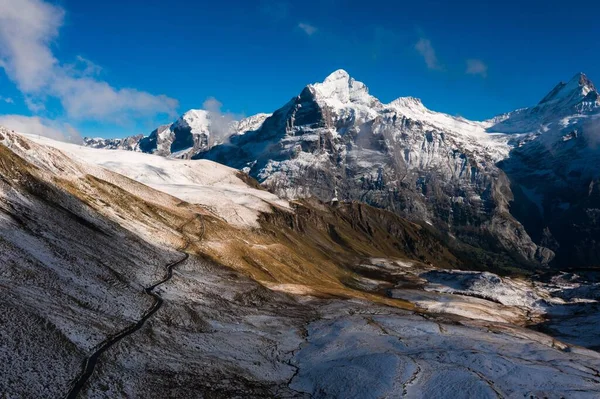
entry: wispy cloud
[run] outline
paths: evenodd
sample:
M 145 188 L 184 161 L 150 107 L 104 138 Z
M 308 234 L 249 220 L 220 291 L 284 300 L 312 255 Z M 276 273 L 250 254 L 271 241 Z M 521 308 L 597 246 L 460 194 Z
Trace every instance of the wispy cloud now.
M 39 111 L 50 98 L 58 98 L 68 116 L 77 119 L 119 123 L 136 119 L 153 117 L 159 114 L 175 115 L 178 102 L 164 95 L 156 95 L 131 88 L 117 88 L 98 78 L 101 68 L 92 62 L 80 56 L 71 64 L 61 62 L 55 56 L 50 45 L 57 40 L 60 27 L 62 26 L 65 12 L 61 7 L 42 0 L 0 0 L 0 65 L 22 93 L 33 112 Z
M 64 65 L 64 69 L 68 71 L 70 75 L 80 77 L 89 77 L 98 76 L 102 73 L 103 69 L 102 67 L 88 59 L 80 55 L 77 55 L 74 63 Z
M 487 78 L 488 67 L 482 60 L 478 59 L 467 59 L 466 62 L 466 69 L 465 73 L 472 75 L 478 75 L 484 78 Z
M 0 96 L 0 101 L 8 104 L 14 104 L 14 100 L 11 98 L 10 97 L 6 97 Z
M 45 110 L 46 108 L 42 100 L 40 100 L 30 97 L 26 96 L 24 99 L 25 103 L 30 111 L 34 112 L 35 113 L 39 113 Z
M 425 38 L 420 38 L 415 45 L 415 48 L 418 52 L 423 58 L 428 68 L 432 70 L 442 70 L 443 68 L 438 59 L 435 50 L 432 45 L 430 40 Z
M 306 23 L 300 23 L 299 22 L 298 27 L 305 32 L 308 36 L 312 36 L 314 34 L 318 31 L 318 28 L 310 24 Z
M 209 140 L 209 146 L 212 146 L 218 143 L 223 143 L 228 142 L 229 138 L 234 132 L 232 128 L 232 123 L 241 116 L 239 116 L 229 112 L 223 112 L 222 109 L 223 104 L 220 101 L 213 97 L 208 97 L 203 104 L 203 108 L 211 113 L 211 122 L 209 128 L 210 135 Z
M 70 125 L 56 121 L 38 117 L 31 117 L 19 115 L 2 115 L 0 118 L 0 125 L 4 126 L 9 129 L 22 133 L 27 133 L 46 137 L 57 140 L 72 142 L 78 144 L 82 143 L 81 135 L 77 130 Z

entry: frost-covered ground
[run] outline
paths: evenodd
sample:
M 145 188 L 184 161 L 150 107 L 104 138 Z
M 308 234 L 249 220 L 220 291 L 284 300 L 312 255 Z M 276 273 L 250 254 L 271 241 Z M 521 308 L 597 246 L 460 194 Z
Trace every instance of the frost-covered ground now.
M 362 280 L 366 290 L 378 290 L 385 286 L 387 294 L 392 297 L 407 300 L 434 314 L 451 314 L 473 319 L 514 324 L 539 329 L 565 342 L 590 348 L 598 349 L 600 345 L 600 330 L 598 322 L 600 318 L 600 285 L 597 271 L 583 271 L 579 273 L 556 272 L 548 277 L 517 278 L 503 277 L 487 272 L 448 270 L 441 270 L 412 261 L 380 259 L 373 259 L 358 266 L 358 270 L 364 273 L 379 272 L 379 280 Z
M 591 348 L 600 351 L 600 301 L 600 272 L 592 270 L 580 270 L 578 271 L 559 273 L 551 277 L 548 281 L 543 283 L 553 295 L 564 300 L 565 304 L 549 308 L 547 320 L 539 325 L 540 330 L 550 334 L 566 342 Z
M 242 276 L 198 259 L 192 259 L 176 271 L 175 277 L 161 290 L 167 304 L 136 338 L 130 337 L 120 343 L 110 354 L 98 375 L 85 389 L 85 397 L 190 397 L 201 391 L 208 397 L 281 397 L 350 398 L 412 397 L 432 398 L 563 397 L 593 398 L 600 395 L 600 354 L 580 348 L 569 348 L 540 333 L 509 325 L 427 316 L 356 300 L 327 300 L 303 296 L 291 297 L 270 291 Z
M 436 398 L 527 398 L 596 397 L 600 394 L 600 354 L 582 349 L 563 350 L 552 346 L 552 341 L 539 333 L 487 323 L 452 322 L 443 319 L 427 318 L 414 314 L 404 314 L 362 304 L 336 302 L 320 309 L 324 318 L 309 324 L 305 342 L 292 361 L 300 370 L 290 385 L 295 390 L 309 393 L 315 398 L 338 397 L 378 398 L 385 397 Z
M 63 188 L 57 183 L 58 175 L 49 172 L 50 165 L 64 171 L 77 169 L 78 165 L 46 152 L 37 152 L 33 145 L 1 131 L 0 144 L 0 292 L 0 393 L 6 398 L 62 397 L 66 392 L 70 382 L 80 371 L 82 361 L 88 353 L 109 335 L 136 321 L 151 303 L 150 298 L 143 294 L 142 288 L 162 273 L 163 265 L 179 255 L 167 246 L 150 226 L 145 226 L 147 236 L 154 235 L 156 239 L 151 243 L 111 220 L 109 214 L 102 214 L 92 206 L 94 202 L 82 203 L 74 194 L 83 195 L 84 190 L 94 190 L 98 201 L 109 200 L 103 192 L 81 180 L 79 188 L 67 182 Z M 119 195 L 115 194 L 112 212 L 126 212 L 118 206 Z M 36 166 L 22 160 L 28 156 L 37 158 Z M 142 228 L 143 219 L 139 218 L 130 224 Z

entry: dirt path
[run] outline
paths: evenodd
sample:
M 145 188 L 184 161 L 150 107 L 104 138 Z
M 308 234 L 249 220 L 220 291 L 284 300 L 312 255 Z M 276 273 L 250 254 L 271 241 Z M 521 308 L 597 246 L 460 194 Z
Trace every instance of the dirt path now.
M 168 264 L 165 268 L 166 272 L 164 278 L 157 282 L 145 288 L 144 292 L 154 298 L 154 303 L 136 323 L 107 338 L 98 345 L 97 349 L 86 358 L 82 367 L 82 371 L 73 382 L 65 398 L 68 399 L 76 399 L 86 383 L 92 375 L 101 355 L 119 341 L 141 329 L 147 320 L 153 316 L 161 307 L 163 303 L 162 297 L 153 291 L 158 287 L 172 279 L 174 268 L 189 259 L 189 254 L 185 252 L 189 247 L 193 243 L 186 238 L 187 242 L 185 247 L 180 251 L 183 255 L 182 259 Z M 196 219 L 200 219 L 202 228 L 198 241 L 204 237 L 205 227 L 204 221 L 201 215 L 197 215 L 181 226 L 180 230 L 185 236 L 184 227 Z

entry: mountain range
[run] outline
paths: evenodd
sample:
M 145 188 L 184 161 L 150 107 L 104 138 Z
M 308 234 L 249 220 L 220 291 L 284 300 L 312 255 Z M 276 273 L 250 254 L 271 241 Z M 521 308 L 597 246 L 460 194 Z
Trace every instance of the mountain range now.
M 208 159 L 242 170 L 258 180 L 263 187 L 284 198 L 293 199 L 314 197 L 324 201 L 357 201 L 388 210 L 431 229 L 452 249 L 469 254 L 477 263 L 493 268 L 521 267 L 533 269 L 541 265 L 564 267 L 600 264 L 600 187 L 600 171 L 596 166 L 600 160 L 600 100 L 594 84 L 582 73 L 558 84 L 534 106 L 507 113 L 485 121 L 474 121 L 429 110 L 415 97 L 401 97 L 386 105 L 370 94 L 366 85 L 352 78 L 346 71 L 337 70 L 320 83 L 308 85 L 286 104 L 271 114 L 259 114 L 236 122 L 204 110 L 190 110 L 172 124 L 159 127 L 147 137 L 137 136 L 121 139 L 84 139 L 87 146 L 138 151 L 176 158 Z

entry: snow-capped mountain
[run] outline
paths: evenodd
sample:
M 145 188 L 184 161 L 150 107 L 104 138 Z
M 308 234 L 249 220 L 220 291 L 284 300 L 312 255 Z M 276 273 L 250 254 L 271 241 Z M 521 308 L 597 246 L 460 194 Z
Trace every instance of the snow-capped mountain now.
M 481 123 L 428 110 L 417 98 L 406 97 L 384 104 L 370 94 L 366 85 L 353 79 L 346 71 L 337 70 L 320 83 L 309 85 L 296 97 L 266 119 L 260 129 L 231 139 L 230 143 L 216 146 L 196 157 L 212 159 L 247 171 L 273 192 L 288 198 L 317 197 L 323 200 L 357 200 L 388 209 L 416 221 L 425 221 L 458 240 L 458 247 L 473 245 L 482 251 L 482 262 L 550 262 L 555 255 L 546 245 L 558 251 L 561 245 L 550 245 L 549 241 L 523 226 L 520 195 L 514 193 L 515 167 L 508 161 L 523 152 L 528 153 L 539 147 L 548 148 L 555 144 L 567 151 L 562 155 L 534 157 L 537 162 L 546 162 L 552 171 L 546 191 L 553 191 L 553 175 L 575 167 L 581 188 L 589 186 L 591 180 L 598 177 L 597 163 L 582 161 L 581 152 L 573 148 L 571 137 L 581 137 L 583 125 L 595 122 L 598 111 L 598 92 L 584 74 L 578 74 L 568 82 L 559 84 L 534 107 L 512 112 Z M 527 176 L 537 176 L 541 168 L 534 164 L 516 168 Z M 581 151 L 591 154 L 583 159 L 594 160 L 599 152 L 591 148 L 587 139 Z M 549 221 L 541 227 L 549 235 Z M 561 199 L 555 206 L 566 206 Z M 594 128 L 586 128 L 594 137 Z
M 212 146 L 226 142 L 230 136 L 244 134 L 245 132 L 258 129 L 264 121 L 271 114 L 259 114 L 238 120 L 234 120 L 230 116 L 215 112 L 198 109 L 192 109 L 180 116 L 174 123 L 160 126 L 147 136 L 139 135 L 118 139 L 84 138 L 84 145 L 94 148 L 118 149 L 149 153 L 167 157 L 188 159 L 197 154 L 207 150 Z
M 514 111 L 497 117 L 492 120 L 494 124 L 490 127 L 490 131 L 508 133 L 537 132 L 546 124 L 555 122 L 564 117 L 597 113 L 600 102 L 598 92 L 593 83 L 583 73 L 579 73 L 567 82 L 560 82 L 535 106 Z
M 386 105 L 370 95 L 366 86 L 350 77 L 345 71 L 339 70 L 327 77 L 324 82 L 308 86 L 296 97 L 266 120 L 260 129 L 232 139 L 228 144 L 217 146 L 199 156 L 244 169 L 275 193 L 290 198 L 315 196 L 324 200 L 357 200 L 388 209 L 416 221 L 424 221 L 464 242 L 488 249 L 500 247 L 526 261 L 548 262 L 552 257 L 551 252 L 534 244 L 523 228 L 509 213 L 510 189 L 508 180 L 495 165 L 510 152 L 509 136 L 488 134 L 489 122 L 474 122 L 428 110 L 418 99 L 402 97 Z
M 402 97 L 385 104 L 372 95 L 365 84 L 354 79 L 345 71 L 337 70 L 322 82 L 306 86 L 300 94 L 272 114 L 259 114 L 236 122 L 204 110 L 190 110 L 172 124 L 159 127 L 146 138 L 127 140 L 128 144 L 87 141 L 89 146 L 131 149 L 176 158 L 206 158 L 247 171 L 272 192 L 287 198 L 317 197 L 322 200 L 355 200 L 391 210 L 414 221 L 426 223 L 447 235 L 449 242 L 467 251 L 481 251 L 481 261 L 496 264 L 525 263 L 530 262 L 548 264 L 559 253 L 557 261 L 562 264 L 569 261 L 568 253 L 580 252 L 582 262 L 600 262 L 600 249 L 584 250 L 592 236 L 599 232 L 593 210 L 598 208 L 594 198 L 600 176 L 597 168 L 600 138 L 598 133 L 600 101 L 595 85 L 583 74 L 579 73 L 566 83 L 561 82 L 535 106 L 507 113 L 485 121 L 473 121 L 429 110 L 418 98 Z M 584 236 L 563 232 L 577 230 L 574 223 L 569 230 L 562 227 L 571 218 L 587 220 Z M 586 205 L 576 205 L 585 197 Z
M 260 113 L 242 119 L 237 122 L 234 130 L 236 134 L 243 134 L 249 131 L 254 131 L 259 129 L 267 118 L 271 116 L 271 114 L 264 113 Z

